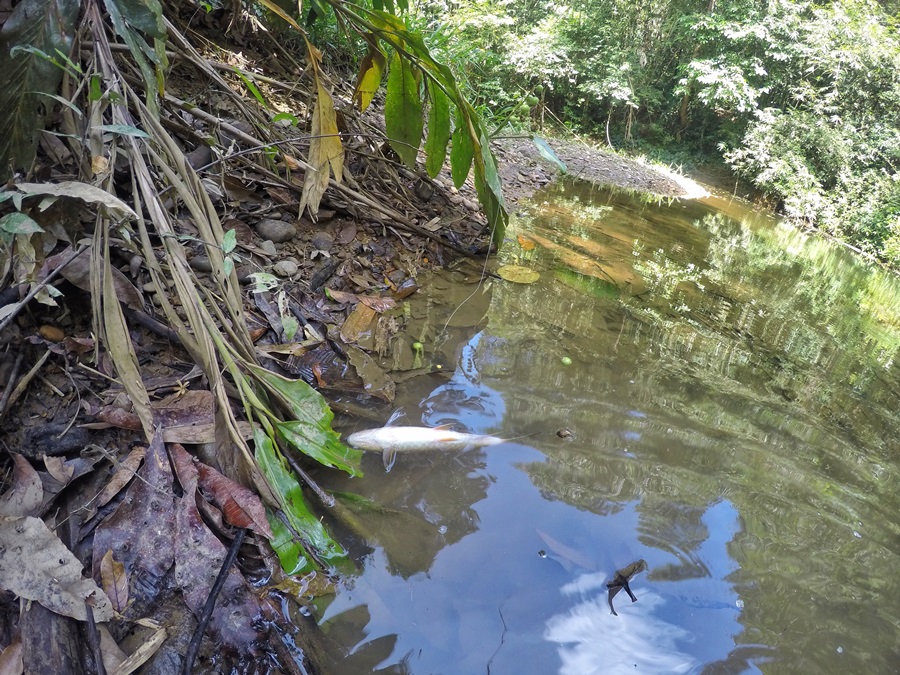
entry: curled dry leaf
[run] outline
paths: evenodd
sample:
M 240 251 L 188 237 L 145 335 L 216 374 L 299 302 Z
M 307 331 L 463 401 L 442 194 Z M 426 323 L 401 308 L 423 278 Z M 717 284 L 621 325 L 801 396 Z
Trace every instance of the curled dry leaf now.
M 20 516 L 35 515 L 43 500 L 43 486 L 38 474 L 28 461 L 21 455 L 15 453 L 12 455 L 14 463 L 11 488 L 0 497 L 0 516 Z
M 211 501 L 223 512 L 226 522 L 235 527 L 250 529 L 270 539 L 273 537 L 262 503 L 257 495 L 247 488 L 229 479 L 211 467 L 198 462 L 199 485 L 204 493 L 209 495 Z
M 112 550 L 108 550 L 101 560 L 100 567 L 101 584 L 104 591 L 110 599 L 113 609 L 121 613 L 128 604 L 129 594 L 128 581 L 123 563 L 114 560 Z
M 136 447 L 129 454 L 119 465 L 115 472 L 110 480 L 101 492 L 96 501 L 98 507 L 107 504 L 123 487 L 129 483 L 134 476 L 146 452 L 146 448 L 142 447 Z
M 63 457 L 55 456 L 45 456 L 44 461 L 45 467 L 52 478 L 63 485 L 67 485 L 72 479 L 75 472 L 75 468 L 74 464 L 67 463 Z
M 101 622 L 110 620 L 114 613 L 109 599 L 93 580 L 82 576 L 82 565 L 72 553 L 41 520 L 33 517 L 0 517 L 0 587 L 11 591 L 20 597 L 38 602 L 51 611 L 83 621 L 86 617 L 85 602 L 91 602 L 95 621 Z

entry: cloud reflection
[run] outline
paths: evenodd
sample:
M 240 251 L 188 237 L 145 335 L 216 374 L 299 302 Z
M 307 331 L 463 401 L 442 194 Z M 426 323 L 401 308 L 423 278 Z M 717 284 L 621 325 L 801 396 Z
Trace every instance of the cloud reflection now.
M 623 593 L 624 606 L 620 607 L 618 617 L 612 615 L 608 606 L 604 575 L 595 573 L 582 575 L 572 583 L 564 585 L 562 590 L 565 595 L 581 595 L 594 589 L 603 588 L 598 594 L 576 605 L 565 614 L 558 614 L 548 619 L 544 636 L 548 641 L 558 643 L 558 652 L 561 659 L 560 675 L 614 675 L 618 673 L 639 673 L 643 675 L 687 673 L 698 664 L 692 656 L 679 650 L 676 643 L 691 636 L 687 631 L 654 616 L 654 610 L 665 602 L 661 596 L 651 591 L 636 592 L 640 601 L 632 604 Z

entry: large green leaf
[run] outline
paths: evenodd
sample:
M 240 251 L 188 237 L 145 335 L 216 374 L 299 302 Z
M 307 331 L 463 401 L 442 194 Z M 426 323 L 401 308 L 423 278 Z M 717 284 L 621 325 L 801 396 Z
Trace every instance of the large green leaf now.
M 322 396 L 305 382 L 299 379 L 289 379 L 257 366 L 250 366 L 256 378 L 265 385 L 270 394 L 277 396 L 289 410 L 294 419 L 277 424 L 280 432 L 289 443 L 305 454 L 327 465 L 341 469 L 355 476 L 361 475 L 360 464 L 361 452 L 347 447 L 340 441 L 340 437 L 331 427 L 333 414 Z
M 55 96 L 63 74 L 63 69 L 42 56 L 55 57 L 57 49 L 64 54 L 69 54 L 81 4 L 78 0 L 25 0 L 17 5 L 0 31 L 0 70 L 3 74 L 3 92 L 0 98 L 0 165 L 0 179 L 7 180 L 11 163 L 15 169 L 29 167 L 34 160 L 39 134 L 53 110 L 47 107 L 49 102 L 43 95 Z M 12 56 L 9 51 L 16 46 L 26 46 L 34 49 L 19 50 Z
M 298 421 L 289 421 L 276 424 L 277 428 L 287 442 L 301 452 L 325 465 L 343 470 L 353 476 L 362 476 L 360 465 L 362 452 L 347 446 L 339 441 L 335 432 L 323 429 L 318 426 Z
M 338 566 L 349 562 L 346 551 L 328 533 L 319 519 L 310 510 L 305 501 L 301 486 L 287 467 L 284 459 L 275 447 L 272 441 L 260 427 L 254 430 L 255 457 L 263 473 L 279 500 L 290 527 L 286 527 L 277 517 L 269 516 L 269 522 L 274 534 L 272 544 L 285 571 L 290 574 L 302 573 L 317 569 L 316 565 L 290 531 L 292 529 L 310 546 L 314 549 L 319 559 L 329 564 Z
M 157 109 L 157 93 L 161 93 L 163 78 L 163 69 L 168 65 L 165 53 L 165 32 L 161 4 L 156 0 L 150 0 L 139 2 L 135 0 L 103 0 L 115 32 L 128 44 L 132 57 L 143 75 L 148 106 L 152 111 Z M 154 47 L 150 46 L 140 31 L 144 32 L 154 41 Z
M 439 174 L 443 166 L 450 137 L 450 101 L 444 92 L 434 81 L 429 79 L 427 85 L 430 101 L 428 131 L 425 143 L 426 161 L 426 170 L 429 176 L 433 178 Z
M 452 136 L 452 145 L 450 154 L 451 172 L 454 185 L 459 189 L 465 182 L 473 161 L 474 151 L 472 139 L 462 112 L 458 109 L 456 119 L 456 127 Z
M 395 53 L 392 59 L 387 84 L 385 107 L 385 116 L 386 132 L 391 146 L 409 168 L 414 168 L 423 130 L 423 109 L 415 67 L 408 59 L 401 57 L 399 53 Z

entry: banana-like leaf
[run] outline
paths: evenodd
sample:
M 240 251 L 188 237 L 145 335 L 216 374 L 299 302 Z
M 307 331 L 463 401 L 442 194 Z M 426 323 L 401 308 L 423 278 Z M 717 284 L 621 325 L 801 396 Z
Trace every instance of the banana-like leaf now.
M 349 447 L 339 441 L 335 432 L 321 428 L 320 426 L 298 421 L 279 422 L 276 427 L 286 442 L 301 452 L 325 465 L 343 470 L 352 476 L 361 476 L 362 472 L 360 468 L 361 451 Z
M 409 168 L 414 168 L 423 130 L 423 109 L 415 66 L 407 59 L 401 57 L 399 53 L 395 53 L 392 59 L 388 77 L 385 107 L 385 122 L 387 135 L 392 147 Z
M 336 182 L 341 183 L 343 171 L 344 150 L 339 135 L 333 99 L 325 87 L 320 69 L 322 53 L 307 41 L 308 53 L 317 92 L 317 100 L 313 110 L 308 162 L 312 168 L 307 170 L 299 208 L 300 212 L 306 207 L 312 215 L 316 214 L 322 197 L 329 183 L 329 168 L 333 174 Z
M 322 395 L 301 379 L 292 380 L 257 366 L 250 366 L 251 373 L 260 382 L 287 407 L 294 419 L 276 425 L 279 431 L 289 443 L 305 454 L 327 465 L 341 469 L 354 476 L 362 475 L 360 464 L 362 453 L 343 444 L 339 436 L 331 427 L 333 414 Z
M 439 86 L 429 79 L 427 85 L 430 101 L 428 131 L 425 143 L 426 159 L 426 171 L 431 178 L 436 177 L 442 169 L 447 152 L 447 147 L 450 137 L 450 103 L 448 98 Z
M 165 52 L 165 30 L 161 3 L 157 0 L 104 0 L 104 5 L 108 13 L 115 32 L 123 39 L 130 48 L 130 52 L 144 79 L 148 107 L 155 112 L 158 107 L 154 92 L 160 93 L 164 70 L 168 64 Z M 150 46 L 142 33 L 153 39 L 154 47 Z
M 466 123 L 462 114 L 458 109 L 456 119 L 456 127 L 452 135 L 452 143 L 450 155 L 451 173 L 454 184 L 458 189 L 465 183 L 473 161 L 474 152 L 472 140 Z
M 9 163 L 15 168 L 28 168 L 34 160 L 39 135 L 52 111 L 43 95 L 56 95 L 64 70 L 39 54 L 54 55 L 57 49 L 65 54 L 69 54 L 81 5 L 80 0 L 24 0 L 16 6 L 0 31 L 0 71 L 4 76 L 3 94 L 0 99 L 0 157 L 0 179 L 5 180 L 9 177 Z M 16 46 L 26 46 L 34 49 L 10 51 Z
M 346 551 L 328 533 L 319 519 L 308 508 L 300 486 L 271 440 L 262 429 L 256 429 L 254 433 L 255 457 L 263 473 L 281 502 L 281 507 L 290 525 L 315 551 L 323 562 L 336 566 L 346 564 L 348 560 Z M 286 572 L 295 573 L 307 572 L 318 568 L 301 549 L 293 536 L 285 537 L 285 530 L 289 530 L 277 517 L 270 517 L 269 522 L 276 537 L 271 541 Z
M 361 112 L 368 107 L 380 86 L 387 63 L 384 53 L 378 48 L 375 40 L 373 39 L 366 54 L 361 61 L 359 73 L 354 93 L 354 98 Z

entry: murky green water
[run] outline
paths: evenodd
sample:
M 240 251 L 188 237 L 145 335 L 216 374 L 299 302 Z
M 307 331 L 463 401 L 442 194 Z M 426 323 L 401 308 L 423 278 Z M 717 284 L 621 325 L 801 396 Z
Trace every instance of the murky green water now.
M 491 278 L 480 287 L 471 268 L 438 278 L 408 309 L 411 322 L 395 359 L 404 363 L 409 342 L 422 339 L 426 361 L 444 362 L 452 373 L 411 378 L 397 393 L 411 424 L 455 423 L 458 428 L 517 440 L 482 450 L 401 457 L 387 475 L 378 456 L 366 457 L 366 478 L 331 485 L 357 492 L 394 511 L 367 517 L 375 537 L 357 547 L 362 572 L 320 607 L 322 624 L 342 654 L 333 672 L 474 673 L 888 673 L 900 669 L 900 369 L 900 288 L 894 279 L 854 261 L 844 251 L 724 199 L 659 205 L 585 184 L 556 185 L 515 221 L 501 259 L 541 271 L 539 282 L 523 286 Z M 609 613 L 605 583 L 616 569 L 640 557 L 650 566 L 631 583 L 639 602 L 616 596 L 617 617 Z

